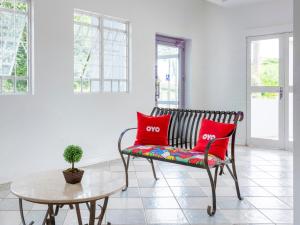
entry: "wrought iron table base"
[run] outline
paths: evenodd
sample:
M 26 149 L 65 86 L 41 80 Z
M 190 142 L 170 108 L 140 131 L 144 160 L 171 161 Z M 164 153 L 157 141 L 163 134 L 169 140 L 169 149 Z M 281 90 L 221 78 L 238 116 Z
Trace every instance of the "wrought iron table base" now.
M 84 225 L 95 225 L 95 220 L 98 219 L 98 221 L 97 225 L 101 225 L 106 211 L 109 197 L 105 197 L 103 206 L 99 205 L 101 209 L 100 215 L 96 218 L 96 200 L 88 202 L 86 202 L 86 204 L 90 213 L 89 222 L 89 223 Z M 61 208 L 66 204 L 58 204 L 60 205 L 52 204 L 48 204 L 48 209 L 45 215 L 42 225 L 55 225 L 55 218 L 58 214 L 59 212 L 59 208 Z M 23 204 L 23 199 L 19 198 L 19 204 L 21 219 L 22 221 L 22 225 L 27 225 L 26 223 L 24 215 Z M 78 225 L 83 225 L 80 208 L 79 206 L 80 202 L 75 204 L 76 215 L 77 214 Z M 70 209 L 74 209 L 73 205 L 74 204 L 69 204 Z M 32 221 L 28 224 L 28 225 L 32 225 L 36 222 Z M 111 223 L 107 221 L 107 225 L 111 225 Z M 54 206 L 56 206 L 55 210 L 54 211 Z

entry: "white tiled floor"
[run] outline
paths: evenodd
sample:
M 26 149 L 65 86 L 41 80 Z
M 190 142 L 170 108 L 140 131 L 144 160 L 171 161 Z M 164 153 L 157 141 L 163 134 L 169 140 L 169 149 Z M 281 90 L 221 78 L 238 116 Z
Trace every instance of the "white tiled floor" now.
M 118 193 L 110 198 L 105 220 L 115 224 L 131 225 L 154 224 L 202 224 L 221 224 L 225 225 L 236 224 L 292 224 L 293 212 L 292 153 L 284 151 L 237 147 L 237 166 L 241 192 L 244 197 L 243 202 L 237 199 L 233 181 L 228 173 L 218 178 L 217 195 L 217 211 L 215 217 L 209 217 L 206 212 L 207 205 L 211 203 L 211 192 L 207 175 L 205 170 L 166 163 L 156 162 L 156 168 L 159 181 L 154 181 L 150 165 L 146 160 L 135 159 L 130 167 L 130 186 L 126 192 Z M 0 225 L 20 225 L 17 199 L 9 191 L 9 185 L 0 185 Z M 46 207 L 26 202 L 25 206 L 27 220 L 35 219 L 36 224 L 40 224 L 45 212 Z M 56 225 L 77 225 L 75 211 L 64 208 L 60 213 Z M 113 176 L 123 176 L 123 165 L 117 160 L 96 166 L 100 169 L 111 170 Z M 88 210 L 82 205 L 82 214 L 85 221 L 88 217 Z

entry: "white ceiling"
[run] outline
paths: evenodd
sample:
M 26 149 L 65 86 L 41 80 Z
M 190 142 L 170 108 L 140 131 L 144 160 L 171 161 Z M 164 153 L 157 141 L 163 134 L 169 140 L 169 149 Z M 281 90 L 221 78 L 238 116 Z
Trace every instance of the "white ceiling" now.
M 206 0 L 208 1 L 216 4 L 222 6 L 226 7 L 230 7 L 239 5 L 250 4 L 264 2 L 271 1 L 273 0 Z

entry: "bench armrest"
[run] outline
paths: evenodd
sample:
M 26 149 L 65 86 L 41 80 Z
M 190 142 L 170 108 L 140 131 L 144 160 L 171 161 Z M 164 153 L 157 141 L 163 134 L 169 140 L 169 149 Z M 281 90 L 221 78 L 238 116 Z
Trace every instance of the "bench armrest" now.
M 118 149 L 121 154 L 122 146 L 122 140 L 124 136 L 127 132 L 132 130 L 136 130 L 138 128 L 127 128 L 129 129 L 125 129 L 121 134 L 118 141 Z
M 210 148 L 212 144 L 218 141 L 229 139 L 231 139 L 229 138 L 233 135 L 231 133 L 229 136 L 222 138 L 216 138 L 209 141 L 206 147 L 205 152 L 204 161 L 206 168 L 209 168 L 208 159 L 208 155 Z

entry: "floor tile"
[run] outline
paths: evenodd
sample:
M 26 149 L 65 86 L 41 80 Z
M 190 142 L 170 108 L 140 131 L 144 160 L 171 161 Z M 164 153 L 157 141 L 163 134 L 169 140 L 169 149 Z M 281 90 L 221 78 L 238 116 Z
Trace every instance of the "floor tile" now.
M 126 225 L 141 225 L 146 224 L 146 222 L 144 212 L 142 209 L 131 209 L 129 210 L 107 210 L 106 215 L 106 221 L 108 221 L 115 225 L 119 224 Z
M 265 187 L 263 188 L 272 194 L 276 196 L 293 196 L 293 188 L 291 187 Z
M 148 179 L 150 178 L 145 178 L 141 179 L 138 179 L 138 183 L 139 187 L 167 187 L 168 185 L 168 184 L 165 179 L 159 178 L 161 179 L 156 180 L 152 178 Z
M 74 210 L 69 210 L 66 215 L 63 225 L 78 225 L 78 219 L 77 221 L 76 211 Z M 89 221 L 89 217 L 90 215 L 88 210 L 81 210 L 81 215 L 83 223 L 83 224 L 87 224 Z M 96 215 L 98 216 L 100 212 L 98 211 L 96 211 Z
M 190 178 L 188 172 L 186 171 L 176 171 L 174 172 L 170 171 L 166 172 L 168 173 L 164 173 L 164 177 L 167 179 L 174 178 L 172 179 L 177 178 L 181 178 L 183 179 Z
M 31 221 L 34 221 L 34 224 L 42 224 L 43 221 L 46 213 L 45 209 L 44 211 L 37 210 L 39 211 L 35 211 L 31 210 L 25 217 L 25 219 L 28 225 Z M 55 224 L 58 225 L 63 225 L 68 211 L 66 210 L 60 210 L 58 215 L 55 218 Z
M 293 211 L 291 210 L 261 210 L 262 213 L 266 216 L 273 222 L 277 224 L 282 223 L 293 223 Z
M 273 197 L 246 197 L 245 199 L 251 203 L 254 206 L 259 209 L 289 209 L 290 207 L 286 204 L 278 199 L 279 198 Z
M 208 216 L 207 211 L 205 210 L 186 209 L 185 211 L 184 209 L 184 213 L 187 219 L 190 224 L 198 224 L 196 225 L 205 224 L 218 224 L 227 225 L 231 224 L 229 220 L 226 218 L 225 217 L 221 211 L 217 211 L 217 213 L 212 217 Z
M 111 196 L 114 197 L 122 197 L 126 198 L 130 197 L 128 198 L 134 197 L 132 198 L 136 197 L 140 197 L 140 192 L 139 188 L 132 188 L 128 187 L 126 191 L 122 191 L 117 193 Z
M 184 214 L 183 214 L 182 210 L 176 209 L 147 209 L 146 212 L 146 216 L 148 224 L 163 224 L 167 223 L 172 224 L 188 224 L 187 219 L 186 219 Z
M 166 187 L 159 187 L 155 188 L 140 188 L 141 197 L 173 197 L 173 193 L 171 192 L 170 188 Z
M 269 219 L 256 209 L 252 209 L 248 210 L 222 210 L 222 212 L 225 218 L 233 224 L 242 224 L 246 222 L 249 224 L 252 223 L 272 223 Z
M 206 196 L 208 195 L 203 191 L 201 187 L 171 187 L 171 189 L 175 196 L 189 197 Z
M 218 197 L 217 200 L 217 206 L 221 209 L 251 209 L 255 207 L 248 201 L 246 199 L 240 200 L 236 197 Z
M 212 204 L 212 199 L 208 197 L 177 197 L 177 199 L 179 203 L 181 208 L 186 209 L 205 209 L 210 205 Z
M 178 202 L 177 204 L 177 200 L 174 198 L 143 198 L 143 204 L 145 209 L 152 209 L 159 208 L 163 209 L 163 208 L 167 209 L 180 208 Z
M 139 198 L 110 198 L 108 202 L 108 208 L 111 209 L 138 209 L 143 208 L 142 200 Z
M 136 176 L 138 179 L 145 178 L 150 178 L 154 179 L 154 177 L 152 171 L 148 171 L 150 172 L 136 172 Z M 158 171 L 156 171 L 156 174 L 158 178 L 162 178 L 163 177 L 161 173 Z
M 19 211 L 19 200 L 17 199 L 4 199 L 4 200 L 0 202 L 0 210 L 10 210 Z M 23 210 L 31 210 L 33 206 L 33 203 L 27 202 L 28 201 L 23 201 Z
M 293 197 L 288 197 L 282 196 L 277 198 L 279 199 L 288 205 L 292 208 L 293 208 Z
M 178 187 L 178 186 L 180 187 L 184 186 L 189 187 L 193 186 L 197 186 L 201 185 L 197 182 L 197 180 L 190 178 L 186 178 L 188 179 L 167 179 L 167 184 L 168 182 L 169 186 Z
M 1 225 L 3 224 L 4 225 L 18 225 L 22 222 L 21 221 L 20 215 L 18 211 L 0 211 L 0 217 Z M 24 212 L 25 216 L 28 212 Z
M 261 187 L 240 187 L 241 195 L 245 197 L 250 196 L 272 196 L 274 195 L 265 189 Z

